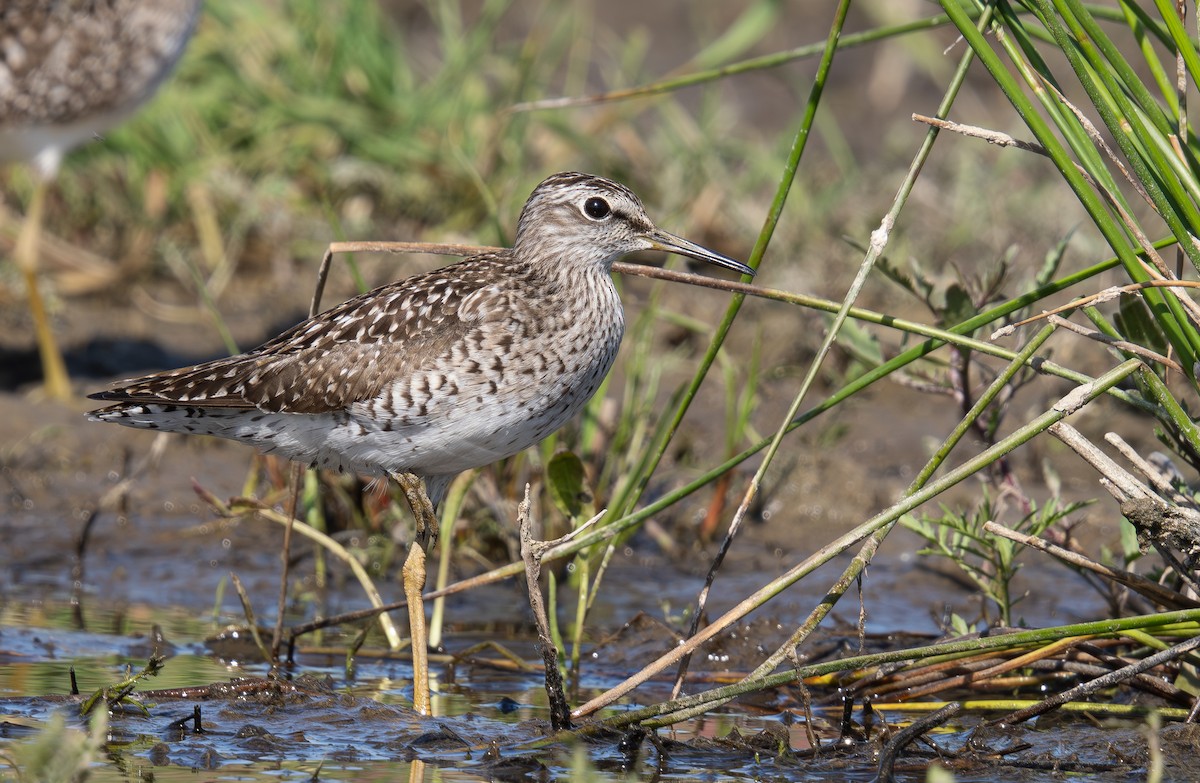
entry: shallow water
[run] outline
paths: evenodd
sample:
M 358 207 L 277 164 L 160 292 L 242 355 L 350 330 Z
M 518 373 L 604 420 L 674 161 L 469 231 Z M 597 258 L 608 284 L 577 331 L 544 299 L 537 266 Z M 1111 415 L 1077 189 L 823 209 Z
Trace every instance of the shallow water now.
M 387 646 L 375 630 L 347 673 L 345 634 L 328 632 L 302 637 L 295 670 L 269 689 L 252 644 L 231 641 L 226 628 L 246 624 L 229 576 L 237 573 L 261 622 L 271 622 L 278 594 L 280 529 L 268 522 L 218 520 L 193 491 L 193 476 L 220 498 L 241 493 L 251 457 L 235 445 L 177 439 L 134 485 L 124 508 L 105 507 L 102 498 L 149 447 L 142 433 L 84 425 L 78 411 L 33 406 L 38 426 L 0 452 L 0 480 L 5 486 L 0 525 L 0 750 L 29 739 L 56 712 L 76 718 L 80 697 L 68 697 L 71 667 L 83 694 L 118 681 L 152 654 L 156 626 L 167 644 L 165 669 L 137 691 L 157 690 L 146 717 L 128 708 L 112 715 L 108 755 L 97 763 L 93 780 L 226 780 L 325 779 L 523 780 L 572 779 L 576 748 L 567 744 L 532 745 L 549 730 L 541 672 L 502 668 L 503 655 L 487 649 L 457 662 L 434 658 L 434 719 L 411 715 L 411 668 L 404 655 L 374 654 Z M 813 690 L 813 731 L 825 747 L 815 760 L 799 691 L 783 689 L 750 697 L 650 738 L 602 737 L 581 746 L 596 780 L 871 780 L 878 772 L 879 735 L 835 748 L 842 709 L 836 693 Z M 713 553 L 689 541 L 668 555 L 643 532 L 617 551 L 590 618 L 577 704 L 622 680 L 675 644 L 674 631 L 683 627 Z M 959 750 L 981 717 L 974 714 L 934 736 L 939 748 L 911 745 L 896 769 L 899 780 L 924 781 L 927 764 L 939 757 L 963 782 L 1040 779 L 1054 766 L 1080 780 L 1144 780 L 1147 758 L 1139 724 L 1096 726 L 1082 717 L 1048 718 L 966 752 Z M 747 526 L 722 568 L 706 613 L 712 619 L 857 521 L 894 480 L 881 477 L 864 492 L 861 474 L 845 464 L 833 472 L 844 481 L 824 481 L 816 467 L 796 491 L 804 503 Z M 917 556 L 915 538 L 897 530 L 890 535 L 862 583 L 861 602 L 869 644 L 899 646 L 936 636 L 949 610 L 974 620 L 980 600 L 940 562 Z M 713 643 L 692 661 L 692 693 L 754 668 L 813 609 L 845 564 L 843 558 L 819 570 Z M 499 641 L 524 662 L 539 662 L 524 585 L 509 580 L 448 598 L 445 651 L 456 655 L 483 641 Z M 1028 625 L 1047 625 L 1106 616 L 1105 603 L 1070 571 L 1043 563 L 1022 571 L 1015 589 L 1030 592 L 1017 611 Z M 362 591 L 343 568 L 331 564 L 324 584 L 316 581 L 312 549 L 300 541 L 295 546 L 287 625 L 368 606 Z M 851 592 L 801 653 L 839 656 L 857 650 L 860 594 Z M 670 674 L 645 684 L 613 711 L 664 701 L 670 692 Z M 198 699 L 194 690 L 236 679 L 253 691 Z M 395 562 L 376 581 L 385 602 L 401 597 Z M 28 402 L 0 395 L 0 417 L 31 419 Z M 564 630 L 576 603 L 568 581 L 560 577 L 558 602 Z M 455 579 L 481 570 L 456 543 L 443 542 L 455 552 Z M 171 726 L 200 706 L 205 734 Z M 888 722 L 898 727 L 924 714 L 887 711 Z M 78 544 L 85 521 L 100 507 L 83 549 Z M 1190 780 L 1181 766 L 1168 770 L 1167 780 Z M 702 513 L 706 498 L 674 513 Z M 1188 748 L 1186 735 L 1168 747 Z
M 69 696 L 72 669 L 83 695 L 140 668 L 156 648 L 168 657 L 162 673 L 139 684 L 149 715 L 125 706 L 111 715 L 106 756 L 95 763 L 91 780 L 250 780 L 289 779 L 536 780 L 577 780 L 572 768 L 586 762 L 593 780 L 871 780 L 878 770 L 878 718 L 874 739 L 835 747 L 841 710 L 834 694 L 814 693 L 813 729 L 825 746 L 820 758 L 811 758 L 808 728 L 795 691 L 762 694 L 661 733 L 655 740 L 608 735 L 581 745 L 582 763 L 574 745 L 539 743 L 549 729 L 541 672 L 506 670 L 499 652 L 484 650 L 457 661 L 434 657 L 434 718 L 422 719 L 411 712 L 411 668 L 403 655 L 381 654 L 382 638 L 374 632 L 349 673 L 343 653 L 350 639 L 337 633 L 301 640 L 295 669 L 280 681 L 266 681 L 267 670 L 243 639 L 232 639 L 229 624 L 242 622 L 226 597 L 214 614 L 214 574 L 140 568 L 122 561 L 115 571 L 89 570 L 97 579 L 74 605 L 67 580 L 52 578 L 49 557 L 4 591 L 0 614 L 0 747 L 30 739 L 56 711 L 80 728 L 79 696 Z M 962 753 L 978 715 L 933 735 L 939 751 L 915 744 L 897 768 L 897 780 L 924 780 L 926 766 L 940 754 L 961 781 L 1036 780 L 1056 766 L 1079 780 L 1138 780 L 1146 768 L 1146 743 L 1135 724 L 1098 727 L 1078 718 L 1055 718 L 986 737 L 991 761 L 979 762 L 979 748 Z M 579 702 L 612 685 L 672 643 L 660 622 L 638 616 L 633 607 L 654 605 L 647 592 L 676 608 L 690 596 L 692 577 L 658 562 L 644 579 L 648 564 L 633 558 L 610 577 L 623 583 L 622 600 L 599 608 L 596 618 L 634 620 L 611 639 L 588 647 Z M 527 662 L 537 658 L 521 595 L 510 585 L 499 585 L 456 599 L 444 648 L 453 655 L 485 640 L 499 641 Z M 697 690 L 723 670 L 744 671 L 789 630 L 777 619 L 748 622 L 693 664 Z M 248 580 L 260 605 L 269 606 L 271 558 L 265 558 L 259 576 Z M 192 605 L 141 603 L 131 597 L 157 590 L 166 595 L 189 594 Z M 668 697 L 668 678 L 637 690 L 636 702 L 651 703 Z M 761 574 L 735 570 L 734 596 Z M 886 720 L 898 728 L 921 714 L 888 711 Z M 360 604 L 343 594 L 330 602 L 339 610 Z M 1174 768 L 1165 780 L 1191 780 L 1186 768 Z M 203 733 L 186 722 L 199 706 Z M 800 608 L 810 600 L 801 594 L 780 606 Z M 120 573 L 119 588 L 97 575 Z M 153 536 L 130 548 L 144 555 Z M 923 616 L 909 600 L 909 620 Z M 108 556 L 124 561 L 118 547 Z M 191 583 L 190 594 L 174 581 Z

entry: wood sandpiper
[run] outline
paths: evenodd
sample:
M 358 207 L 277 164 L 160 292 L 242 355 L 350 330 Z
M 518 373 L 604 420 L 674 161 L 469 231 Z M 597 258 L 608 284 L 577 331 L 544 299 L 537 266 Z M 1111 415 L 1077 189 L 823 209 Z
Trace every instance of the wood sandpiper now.
M 314 466 L 394 478 L 403 489 L 417 521 L 418 553 L 438 528 L 432 511 L 457 473 L 501 460 L 541 441 L 575 415 L 595 393 L 614 362 L 624 331 L 623 309 L 610 273 L 615 259 L 640 250 L 666 250 L 752 276 L 752 268 L 653 226 L 639 198 L 624 186 L 602 177 L 562 172 L 546 179 L 532 192 L 520 216 L 514 246 L 380 287 L 312 317 L 257 348 L 239 355 L 124 382 L 90 397 L 115 403 L 90 413 L 91 419 L 138 428 L 210 435 L 247 442 L 266 452 Z M 417 618 L 409 601 L 415 653 L 419 653 Z M 424 584 L 423 559 L 413 579 L 417 597 Z
M 37 181 L 16 246 L 15 257 L 26 283 L 47 393 L 62 400 L 70 396 L 67 372 L 47 317 L 37 278 L 37 259 L 46 187 L 57 171 L 64 155 L 73 147 L 119 124 L 151 96 L 177 63 L 194 28 L 202 0 L 4 0 L 0 5 L 0 161 L 25 161 L 33 163 Z

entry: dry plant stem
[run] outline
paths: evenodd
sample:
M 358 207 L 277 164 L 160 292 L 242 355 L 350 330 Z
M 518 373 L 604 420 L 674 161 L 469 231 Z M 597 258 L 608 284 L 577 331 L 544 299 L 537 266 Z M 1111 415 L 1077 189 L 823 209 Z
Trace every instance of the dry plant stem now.
M 934 681 L 922 685 L 916 684 L 906 685 L 907 679 L 898 683 L 896 687 L 903 687 L 903 695 L 899 698 L 904 701 L 913 700 L 949 689 L 967 687 L 1015 670 L 1031 667 L 1037 662 L 1050 658 L 1068 650 L 1090 637 L 1069 637 L 1029 651 L 1012 659 L 1005 660 L 954 676 L 938 678 Z
M 1004 659 L 990 653 L 969 658 L 955 658 L 905 671 L 903 666 L 893 665 L 880 667 L 878 671 L 870 673 L 854 686 L 856 695 L 876 706 L 890 695 L 899 692 L 895 698 L 897 702 L 907 702 L 913 700 L 916 694 L 923 694 L 940 689 L 940 684 L 953 679 L 960 682 L 962 677 L 973 677 L 976 673 L 1002 664 Z
M 526 484 L 524 498 L 518 508 L 518 521 L 521 546 L 521 554 L 525 567 L 526 580 L 530 605 L 538 632 L 540 649 L 544 666 L 544 681 L 550 713 L 551 727 L 553 731 L 569 730 L 572 726 L 570 719 L 570 713 L 558 660 L 558 651 L 553 642 L 540 585 L 542 558 L 551 545 L 533 539 L 531 530 L 530 509 L 530 485 Z
M 574 711 L 572 717 L 579 717 L 592 713 L 622 697 L 666 667 L 675 663 L 687 654 L 781 592 L 801 578 L 863 539 L 879 532 L 900 517 L 940 494 L 1034 437 L 1056 422 L 1073 413 L 1142 366 L 1138 360 L 1131 359 L 1124 362 L 1095 381 L 1072 390 L 1050 409 L 1006 438 L 862 524 L 819 549 L 803 561 L 743 600 L 707 627 L 617 686 L 594 698 Z
M 880 755 L 878 775 L 874 780 L 880 783 L 890 783 L 895 780 L 894 768 L 896 760 L 902 750 L 922 735 L 948 721 L 962 712 L 964 706 L 957 702 L 951 702 L 932 713 L 914 722 L 894 735 L 885 745 Z
M 1051 316 L 1093 305 L 1105 303 L 1116 298 L 1122 294 L 1130 294 L 1151 288 L 1200 288 L 1200 282 L 1183 280 L 1151 280 L 1119 286 L 1114 286 L 1093 294 L 1085 296 L 1063 305 L 997 329 L 991 334 L 990 339 L 995 340 L 1013 333 L 1017 328 Z M 1178 301 L 1192 301 L 1184 298 Z
M 500 248 L 484 246 L 414 242 L 376 241 L 331 242 L 322 258 L 310 307 L 310 316 L 320 311 L 320 304 L 332 261 L 333 255 L 340 253 L 371 252 L 399 254 L 404 253 L 420 253 L 466 257 L 500 250 Z
M 1043 714 L 1060 705 L 1089 695 L 1099 690 L 1112 687 L 1121 683 L 1136 675 L 1157 667 L 1200 647 L 1200 635 L 1149 656 L 1135 663 L 1055 695 L 1031 707 L 1011 713 L 990 723 L 997 725 L 1012 725 Z
M 496 652 L 504 658 L 504 663 L 500 664 L 496 659 L 487 659 L 486 665 L 503 670 L 530 673 L 537 672 L 537 667 L 529 662 L 523 657 L 494 640 L 485 640 L 452 655 L 452 662 L 470 662 L 484 660 L 476 658 L 476 653 L 485 650 L 491 650 Z
M 231 580 L 239 597 L 248 626 L 254 641 L 265 661 L 274 665 L 277 659 L 272 657 L 272 653 L 267 647 L 259 632 L 252 605 L 246 592 L 238 576 L 231 572 Z
M 1085 671 L 1094 672 L 1093 677 L 1124 667 L 1137 660 L 1108 652 L 1105 647 L 1125 643 L 1120 640 L 1113 638 L 1106 640 L 1085 641 L 1078 645 L 1078 657 L 1063 662 L 1073 667 L 1070 671 Z M 1190 704 L 1194 697 L 1161 677 L 1157 677 L 1152 674 L 1139 674 L 1128 681 L 1131 687 L 1147 692 L 1165 700 L 1173 701 L 1177 703 Z M 1149 649 L 1163 650 L 1166 646 L 1165 642 L 1150 635 L 1137 631 L 1130 631 L 1128 638 L 1131 642 L 1142 644 Z M 1189 655 L 1194 663 L 1196 656 Z M 1086 661 L 1083 656 L 1090 656 Z
M 1105 441 L 1114 446 L 1122 456 L 1134 465 L 1161 495 L 1168 497 L 1177 504 L 1190 502 L 1188 498 L 1184 497 L 1175 487 L 1164 473 L 1145 459 L 1116 433 L 1109 432 L 1104 435 Z
M 1138 574 L 1110 567 L 1039 538 L 1018 532 L 990 521 L 983 526 L 985 531 L 1046 553 L 1071 566 L 1086 570 L 1130 588 L 1150 601 L 1173 610 L 1178 609 L 1200 608 L 1200 602 L 1161 585 Z
M 1067 424 L 1051 428 L 1051 432 L 1080 455 L 1104 477 L 1103 485 L 1122 506 L 1122 513 L 1137 527 L 1140 539 L 1144 536 L 1150 539 L 1160 556 L 1178 572 L 1180 577 L 1193 584 L 1194 580 L 1186 566 L 1178 562 L 1171 549 L 1177 542 L 1189 547 L 1194 544 L 1195 536 L 1187 535 L 1188 542 L 1170 540 L 1170 529 L 1196 529 L 1198 513 L 1192 509 L 1181 507 L 1172 507 Z
M 1046 316 L 1050 324 L 1060 327 L 1091 340 L 1105 344 L 1123 352 L 1141 357 L 1150 361 L 1160 363 L 1169 368 L 1179 372 L 1183 371 L 1182 367 L 1175 361 L 1154 351 L 1128 341 L 1112 338 L 1097 330 L 1080 325 L 1054 314 L 1047 313 Z
M 1072 426 L 1063 422 L 1059 422 L 1048 428 L 1049 432 L 1078 454 L 1104 477 L 1103 485 L 1120 504 L 1137 499 L 1158 499 L 1151 490 L 1100 450 Z

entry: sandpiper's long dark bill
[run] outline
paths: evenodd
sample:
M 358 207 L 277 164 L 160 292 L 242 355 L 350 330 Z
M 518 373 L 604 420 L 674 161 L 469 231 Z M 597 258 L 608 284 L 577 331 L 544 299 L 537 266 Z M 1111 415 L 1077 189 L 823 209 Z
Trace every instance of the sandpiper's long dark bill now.
M 667 252 L 685 256 L 721 267 L 733 270 L 745 275 L 754 276 L 756 270 L 741 262 L 710 250 L 686 239 L 655 228 L 647 238 L 650 243 L 649 249 Z
M 546 178 L 531 194 L 520 216 L 514 248 L 485 254 L 375 289 L 310 318 L 254 350 L 236 356 L 126 381 L 91 397 L 115 403 L 90 413 L 92 419 L 133 427 L 231 438 L 309 465 L 397 478 L 410 475 L 424 479 L 430 502 L 438 503 L 455 474 L 508 457 L 541 441 L 575 415 L 595 393 L 614 362 L 624 331 L 623 309 L 609 271 L 616 257 L 651 248 L 680 254 L 750 275 L 749 266 L 654 227 L 638 197 L 620 183 L 587 174 L 563 173 Z

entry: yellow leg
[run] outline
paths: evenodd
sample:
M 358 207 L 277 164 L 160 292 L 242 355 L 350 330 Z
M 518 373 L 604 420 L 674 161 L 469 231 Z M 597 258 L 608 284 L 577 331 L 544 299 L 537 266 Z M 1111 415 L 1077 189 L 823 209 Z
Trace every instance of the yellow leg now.
M 431 714 L 431 697 L 429 684 L 428 647 L 426 624 L 422 595 L 426 578 L 425 557 L 425 550 L 414 542 L 402 569 L 404 586 L 410 625 L 414 691 L 413 696 L 413 708 L 419 714 L 427 716 Z
M 15 260 L 22 272 L 27 288 L 31 313 L 43 371 L 44 388 L 47 395 L 54 399 L 65 401 L 71 398 L 70 384 L 63 357 L 53 333 L 38 284 L 37 269 L 42 220 L 47 183 L 44 179 L 39 179 L 20 231 L 15 251 Z
M 437 537 L 438 523 L 422 479 L 410 474 L 395 474 L 393 477 L 401 487 L 416 520 L 417 534 L 402 570 L 404 588 L 409 616 L 414 676 L 414 688 L 413 705 L 415 711 L 422 715 L 431 715 L 431 698 L 429 686 L 428 653 L 428 639 L 423 601 L 423 594 L 426 578 L 426 543 Z

